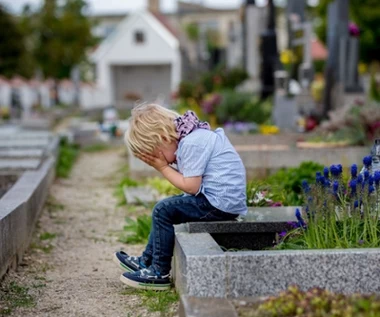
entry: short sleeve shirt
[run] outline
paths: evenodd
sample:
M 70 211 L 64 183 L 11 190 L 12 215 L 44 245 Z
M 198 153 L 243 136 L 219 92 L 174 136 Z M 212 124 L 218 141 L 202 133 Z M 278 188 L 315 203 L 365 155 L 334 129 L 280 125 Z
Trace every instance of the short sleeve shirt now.
M 177 158 L 177 166 L 180 173 L 185 177 L 191 177 L 202 176 L 202 183 L 199 192 L 203 193 L 211 204 L 216 208 L 223 211 L 234 214 L 245 215 L 247 211 L 246 198 L 246 175 L 245 168 L 240 157 L 226 136 L 223 129 L 219 128 L 214 131 L 203 129 L 197 129 L 182 139 L 179 143 L 176 154 Z

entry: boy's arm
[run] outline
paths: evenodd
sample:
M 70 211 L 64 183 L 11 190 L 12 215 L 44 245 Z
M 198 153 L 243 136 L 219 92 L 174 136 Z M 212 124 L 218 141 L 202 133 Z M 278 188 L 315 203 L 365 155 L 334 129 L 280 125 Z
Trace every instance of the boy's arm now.
M 202 176 L 190 177 L 183 177 L 183 175 L 168 165 L 166 160 L 162 153 L 159 153 L 159 157 L 153 156 L 154 155 L 143 154 L 135 155 L 140 159 L 149 165 L 153 167 L 158 171 L 172 184 L 176 187 L 185 192 L 193 195 L 198 193 L 202 180 Z

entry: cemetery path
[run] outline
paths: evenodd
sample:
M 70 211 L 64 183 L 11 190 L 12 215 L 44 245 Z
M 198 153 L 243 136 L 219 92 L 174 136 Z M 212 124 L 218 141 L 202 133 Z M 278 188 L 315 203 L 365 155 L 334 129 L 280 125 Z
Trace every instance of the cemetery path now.
M 66 180 L 57 179 L 51 188 L 49 200 L 41 216 L 31 247 L 18 271 L 8 275 L 3 283 L 15 283 L 20 286 L 28 288 L 29 292 L 37 301 L 34 307 L 14 309 L 12 316 L 119 316 L 159 316 L 159 313 L 151 313 L 141 306 L 141 297 L 130 292 L 126 295 L 121 294 L 126 289 L 118 279 L 122 272 L 112 261 L 112 252 L 126 246 L 118 242 L 115 232 L 124 226 L 125 208 L 116 208 L 116 199 L 113 195 L 116 179 L 121 179 L 118 170 L 126 163 L 119 150 L 109 150 L 104 152 L 82 154 L 73 169 L 70 178 Z M 141 254 L 142 245 L 127 246 L 129 254 Z

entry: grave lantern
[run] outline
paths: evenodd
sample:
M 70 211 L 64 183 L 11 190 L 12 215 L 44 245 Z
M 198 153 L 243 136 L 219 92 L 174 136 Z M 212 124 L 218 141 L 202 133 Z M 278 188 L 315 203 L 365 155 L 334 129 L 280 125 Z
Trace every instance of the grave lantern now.
M 275 91 L 278 93 L 283 93 L 283 94 L 287 93 L 288 86 L 289 80 L 289 75 L 287 71 L 283 70 L 278 70 L 274 72 L 275 82 Z

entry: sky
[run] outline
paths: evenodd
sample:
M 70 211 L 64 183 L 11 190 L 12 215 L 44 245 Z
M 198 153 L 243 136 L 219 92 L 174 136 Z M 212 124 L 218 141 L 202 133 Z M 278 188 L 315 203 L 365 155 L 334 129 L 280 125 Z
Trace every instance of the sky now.
M 90 11 L 92 14 L 107 13 L 125 12 L 138 10 L 146 7 L 147 0 L 87 0 L 90 6 Z M 192 2 L 198 3 L 202 3 L 207 6 L 217 8 L 237 8 L 244 0 L 192 0 Z M 25 4 L 28 3 L 35 6 L 40 4 L 43 0 L 0 0 L 0 3 L 5 4 L 7 8 L 16 13 L 20 12 L 20 11 Z M 175 6 L 176 0 L 161 0 L 161 8 L 164 12 L 171 11 L 175 11 Z M 258 2 L 265 2 L 265 0 L 258 0 Z

